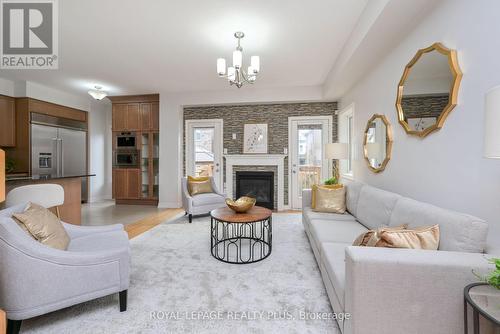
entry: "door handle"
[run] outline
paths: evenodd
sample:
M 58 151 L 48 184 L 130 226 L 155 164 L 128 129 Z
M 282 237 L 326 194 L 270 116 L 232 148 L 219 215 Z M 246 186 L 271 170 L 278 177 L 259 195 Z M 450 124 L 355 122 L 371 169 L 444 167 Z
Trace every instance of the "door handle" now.
M 55 156 L 54 158 L 56 170 L 56 174 L 59 175 L 60 171 L 59 158 L 59 149 L 58 138 L 52 138 L 53 144 L 54 149 L 55 147 Z
M 60 158 L 61 166 L 61 175 L 64 176 L 64 160 L 63 145 L 63 141 L 60 137 L 59 139 L 60 143 L 61 159 Z

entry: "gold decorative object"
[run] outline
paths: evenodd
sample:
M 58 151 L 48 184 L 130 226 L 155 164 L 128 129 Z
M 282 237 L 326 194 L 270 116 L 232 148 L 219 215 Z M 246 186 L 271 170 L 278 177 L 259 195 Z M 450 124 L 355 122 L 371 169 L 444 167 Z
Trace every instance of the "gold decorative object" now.
M 458 62 L 456 50 L 447 49 L 442 43 L 435 43 L 429 47 L 419 50 L 413 58 L 406 66 L 398 86 L 396 105 L 399 122 L 408 134 L 423 137 L 442 128 L 447 117 L 457 104 L 458 93 L 462 75 Z
M 238 199 L 235 201 L 231 200 L 233 199 L 228 198 L 225 200 L 226 204 L 229 208 L 237 213 L 244 213 L 251 209 L 256 203 L 256 199 L 251 197 L 245 196 L 243 196 Z
M 383 171 L 391 158 L 393 139 L 392 128 L 386 116 L 385 115 L 375 114 L 368 120 L 364 135 L 364 141 L 363 145 L 364 149 L 364 157 L 368 165 L 369 169 L 375 173 L 379 173 Z

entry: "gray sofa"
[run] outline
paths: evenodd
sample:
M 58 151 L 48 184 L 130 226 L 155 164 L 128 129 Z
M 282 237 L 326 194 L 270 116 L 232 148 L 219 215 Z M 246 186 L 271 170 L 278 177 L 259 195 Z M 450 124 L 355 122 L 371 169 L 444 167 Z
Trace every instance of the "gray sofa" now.
M 303 191 L 303 224 L 319 267 L 333 310 L 337 313 L 350 314 L 350 320 L 337 320 L 343 334 L 411 333 L 440 334 L 450 334 L 463 333 L 463 290 L 466 285 L 478 280 L 470 270 L 484 273 L 493 268 L 487 262 L 485 254 L 488 225 L 483 220 L 464 214 L 450 211 L 410 199 L 357 182 L 346 183 L 346 201 L 348 212 L 340 214 L 314 212 L 311 208 L 311 190 Z M 356 237 L 365 231 L 383 226 L 395 226 L 406 223 L 411 227 L 440 224 L 440 243 L 438 251 L 360 247 L 351 246 Z
M 36 241 L 23 231 L 11 217 L 13 213 L 23 211 L 27 204 L 22 204 L 0 211 L 0 307 L 6 311 L 9 333 L 18 333 L 22 320 L 37 316 L 111 294 L 119 293 L 120 311 L 126 311 L 127 291 L 129 285 L 130 247 L 127 233 L 123 230 L 123 225 L 116 225 L 93 227 L 85 227 L 62 223 L 71 240 L 66 251 L 50 248 Z

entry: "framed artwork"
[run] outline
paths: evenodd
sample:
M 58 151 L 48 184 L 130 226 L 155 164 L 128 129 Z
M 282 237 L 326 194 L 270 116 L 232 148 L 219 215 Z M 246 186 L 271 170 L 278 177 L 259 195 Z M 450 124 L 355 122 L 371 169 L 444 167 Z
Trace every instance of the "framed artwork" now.
M 260 153 L 267 154 L 268 150 L 268 124 L 244 124 L 244 144 L 243 153 Z
M 413 131 L 423 131 L 429 127 L 434 126 L 437 122 L 437 118 L 435 117 L 424 117 L 422 118 L 408 118 L 407 121 L 409 128 Z

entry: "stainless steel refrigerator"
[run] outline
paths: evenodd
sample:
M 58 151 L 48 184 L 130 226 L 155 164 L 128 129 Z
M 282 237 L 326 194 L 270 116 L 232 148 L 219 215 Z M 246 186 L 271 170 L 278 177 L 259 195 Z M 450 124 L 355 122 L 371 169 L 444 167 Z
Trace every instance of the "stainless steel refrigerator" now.
M 59 118 L 32 114 L 31 127 L 31 157 L 32 175 L 43 177 L 45 176 L 58 177 L 83 175 L 87 174 L 87 140 L 86 123 L 68 120 Z M 87 201 L 87 178 L 82 178 L 82 201 Z

